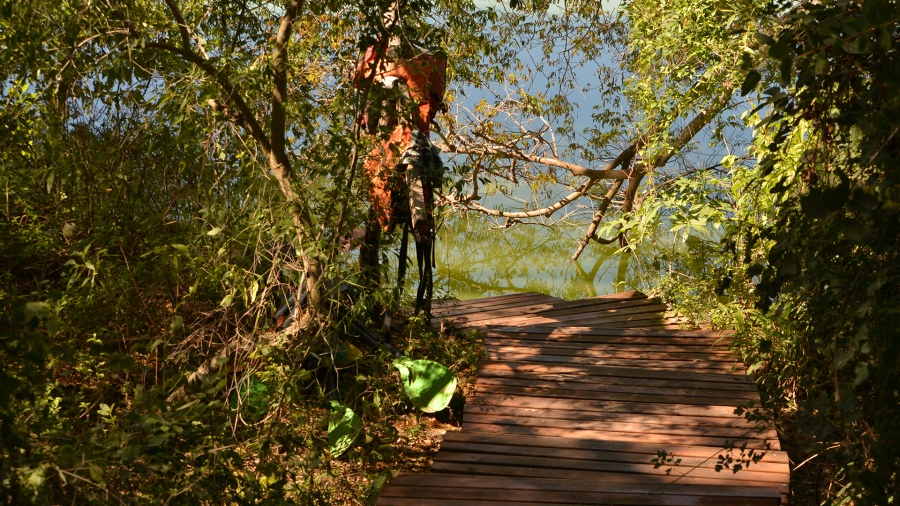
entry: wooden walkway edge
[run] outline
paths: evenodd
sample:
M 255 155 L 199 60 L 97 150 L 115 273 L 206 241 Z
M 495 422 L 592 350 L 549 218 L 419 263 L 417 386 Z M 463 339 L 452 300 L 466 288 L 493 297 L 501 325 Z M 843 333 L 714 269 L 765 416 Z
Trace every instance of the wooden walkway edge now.
M 476 393 L 467 399 L 461 431 L 447 432 L 430 473 L 402 473 L 392 479 L 377 501 L 381 505 L 542 505 L 603 504 L 626 505 L 786 505 L 789 479 L 788 460 L 770 420 L 750 421 L 734 413 L 737 407 L 760 407 L 758 389 L 728 347 L 728 333 L 679 329 L 680 319 L 663 314 L 667 308 L 637 291 L 569 302 L 539 293 L 516 294 L 435 305 L 435 320 L 459 328 L 483 328 L 489 358 L 479 364 Z

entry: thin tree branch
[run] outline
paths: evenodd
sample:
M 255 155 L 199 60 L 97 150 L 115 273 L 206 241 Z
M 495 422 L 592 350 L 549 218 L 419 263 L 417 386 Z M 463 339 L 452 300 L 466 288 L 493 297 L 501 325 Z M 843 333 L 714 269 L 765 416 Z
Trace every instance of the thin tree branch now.
M 624 182 L 623 180 L 617 180 L 604 197 L 598 209 L 595 213 L 591 224 L 584 239 L 581 242 L 577 250 L 570 259 L 573 261 L 577 260 L 583 251 L 592 239 L 603 244 L 608 244 L 614 241 L 615 239 L 608 240 L 596 237 L 596 231 L 600 223 L 613 199 L 620 189 Z
M 592 169 L 556 159 L 527 154 L 515 149 L 507 151 L 489 147 L 483 148 L 458 147 L 447 142 L 436 145 L 443 151 L 461 154 L 500 156 L 513 159 L 545 164 L 566 169 L 575 175 L 585 176 L 590 179 L 579 189 L 552 205 L 537 210 L 514 212 L 489 209 L 469 199 L 450 200 L 451 203 L 462 203 L 475 210 L 487 215 L 514 219 L 548 217 L 561 208 L 573 202 L 585 194 L 598 179 L 616 179 L 616 183 L 602 200 L 600 208 L 595 214 L 586 236 L 571 259 L 576 260 L 591 240 L 604 244 L 610 244 L 617 239 L 624 241 L 624 235 L 620 232 L 615 238 L 605 239 L 596 236 L 596 231 L 601 221 L 613 199 L 626 178 L 629 182 L 622 205 L 622 212 L 627 213 L 633 210 L 635 198 L 642 179 L 655 168 L 663 166 L 727 105 L 732 97 L 734 88 L 727 86 L 675 136 L 672 142 L 672 148 L 664 154 L 656 157 L 648 162 L 638 164 L 629 171 L 616 168 L 631 163 L 638 152 L 658 130 L 658 127 L 653 127 L 622 152 L 603 169 Z
M 280 159 L 280 163 L 287 163 L 285 147 L 286 125 L 287 76 L 288 44 L 291 35 L 292 27 L 302 6 L 302 0 L 292 0 L 281 20 L 279 28 L 277 32 L 273 57 L 274 89 L 271 114 L 271 142 L 273 154 Z M 285 168 L 290 171 L 289 166 Z
M 510 212 L 486 208 L 475 202 L 468 202 L 468 206 L 484 214 L 493 216 L 517 219 L 533 218 L 542 216 L 548 217 L 561 208 L 567 205 L 581 197 L 595 184 L 596 180 L 589 180 L 583 184 L 580 188 L 552 205 L 539 209 L 530 211 Z
M 182 48 L 187 51 L 191 51 L 190 44 L 191 37 L 189 29 L 184 17 L 180 10 L 173 0 L 165 0 L 166 4 L 174 17 L 182 39 Z
M 193 39 L 197 44 L 197 46 L 204 59 L 209 59 L 209 56 L 205 50 L 199 38 L 194 35 L 180 10 L 173 0 L 165 0 L 165 2 L 174 17 L 182 39 L 182 47 L 186 50 L 191 50 L 190 40 Z
M 703 128 L 716 116 L 722 111 L 729 102 L 734 93 L 734 86 L 726 85 L 722 90 L 705 109 L 696 115 L 676 136 L 672 141 L 673 148 L 664 155 L 653 160 L 650 169 L 663 166 Z
M 180 48 L 164 42 L 147 42 L 146 47 L 162 50 L 180 56 L 187 61 L 197 66 L 216 81 L 222 89 L 226 98 L 233 103 L 238 110 L 239 116 L 233 117 L 239 120 L 242 127 L 249 131 L 251 135 L 263 150 L 265 155 L 269 155 L 272 150 L 270 143 L 259 122 L 246 102 L 237 86 L 233 83 L 211 63 L 192 51 Z M 215 108 L 216 104 L 211 104 Z
M 568 170 L 575 176 L 586 176 L 593 180 L 602 179 L 627 179 L 629 174 L 620 170 L 612 170 L 621 163 L 620 159 L 626 154 L 627 149 L 603 169 L 592 169 L 580 165 L 567 162 L 558 159 L 527 154 L 520 151 L 505 151 L 493 148 L 473 148 L 461 147 L 444 142 L 435 144 L 441 151 L 449 153 L 482 156 L 490 155 L 530 162 L 543 164 Z M 634 145 L 628 149 L 634 149 Z

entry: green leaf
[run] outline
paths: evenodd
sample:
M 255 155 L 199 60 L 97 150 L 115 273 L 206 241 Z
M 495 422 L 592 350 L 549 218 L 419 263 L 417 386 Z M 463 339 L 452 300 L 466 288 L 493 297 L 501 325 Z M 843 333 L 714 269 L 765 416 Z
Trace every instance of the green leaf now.
M 174 243 L 170 245 L 170 246 L 179 253 L 185 256 L 190 256 L 190 250 L 186 245 L 177 243 Z
M 867 380 L 869 376 L 869 362 L 860 362 L 857 366 L 855 370 L 855 377 L 853 385 L 855 388 Z
M 405 390 L 416 407 L 424 412 L 431 413 L 441 411 L 448 406 L 457 385 L 457 379 L 453 372 L 442 365 L 428 360 L 414 360 L 404 357 L 394 361 L 393 365 L 399 370 Z
M 761 75 L 756 69 L 749 71 L 746 77 L 741 89 L 741 96 L 745 96 L 753 90 L 759 83 L 761 79 Z
M 184 320 L 183 316 L 179 315 L 175 315 L 172 321 L 170 322 L 169 331 L 174 333 L 179 331 L 183 329 L 184 325 Z
M 341 342 L 335 355 L 334 362 L 337 367 L 346 367 L 354 363 L 363 357 L 362 352 L 355 346 L 349 343 Z
M 252 420 L 259 420 L 268 412 L 270 405 L 269 393 L 265 384 L 255 376 L 251 377 L 241 381 L 239 388 L 233 391 L 229 399 L 229 403 L 233 409 L 241 409 L 243 414 L 247 415 Z
M 219 235 L 222 231 L 222 227 L 215 227 L 207 232 L 208 237 L 215 237 Z
M 30 322 L 35 319 L 40 321 L 48 318 L 50 314 L 49 306 L 43 302 L 29 302 L 25 304 L 25 321 Z
M 341 405 L 336 401 L 331 401 L 332 410 L 332 416 L 328 425 L 328 435 L 329 447 L 332 455 L 337 456 L 345 452 L 352 444 L 355 440 L 361 428 L 361 419 L 349 408 Z
M 254 279 L 251 284 L 249 288 L 250 302 L 252 304 L 256 302 L 259 289 L 259 284 L 258 280 Z

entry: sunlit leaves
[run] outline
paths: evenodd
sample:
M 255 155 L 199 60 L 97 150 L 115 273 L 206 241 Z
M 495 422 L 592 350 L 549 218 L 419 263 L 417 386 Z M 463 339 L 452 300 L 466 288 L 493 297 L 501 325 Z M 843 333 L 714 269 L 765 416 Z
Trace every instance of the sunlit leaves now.
M 455 374 L 443 365 L 427 360 L 415 360 L 404 357 L 393 362 L 394 367 L 398 369 L 406 392 L 415 407 L 424 412 L 431 413 L 440 411 L 447 407 L 456 389 L 457 381 Z
M 332 410 L 328 425 L 328 441 L 330 450 L 333 456 L 337 456 L 349 449 L 357 437 L 361 428 L 361 420 L 352 409 L 341 405 L 338 401 L 331 401 L 331 406 Z

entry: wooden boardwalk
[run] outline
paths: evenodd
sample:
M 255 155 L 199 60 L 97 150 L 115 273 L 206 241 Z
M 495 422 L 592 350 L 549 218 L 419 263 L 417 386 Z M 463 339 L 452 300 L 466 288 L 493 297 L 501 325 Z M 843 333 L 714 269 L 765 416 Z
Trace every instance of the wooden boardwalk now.
M 760 406 L 757 389 L 727 345 L 726 333 L 678 329 L 678 319 L 663 315 L 666 308 L 638 292 L 571 301 L 534 293 L 510 295 L 439 305 L 434 311 L 436 321 L 444 320 L 457 328 L 485 329 L 488 359 L 479 364 L 476 394 L 467 398 L 461 431 L 447 433 L 429 474 L 402 473 L 391 481 L 377 503 L 383 505 L 550 505 L 593 504 L 652 505 L 785 505 L 789 479 L 788 460 L 769 421 L 751 422 L 733 413 L 738 406 Z M 734 465 L 762 451 L 762 459 L 733 473 Z M 731 469 L 715 470 L 727 461 Z

